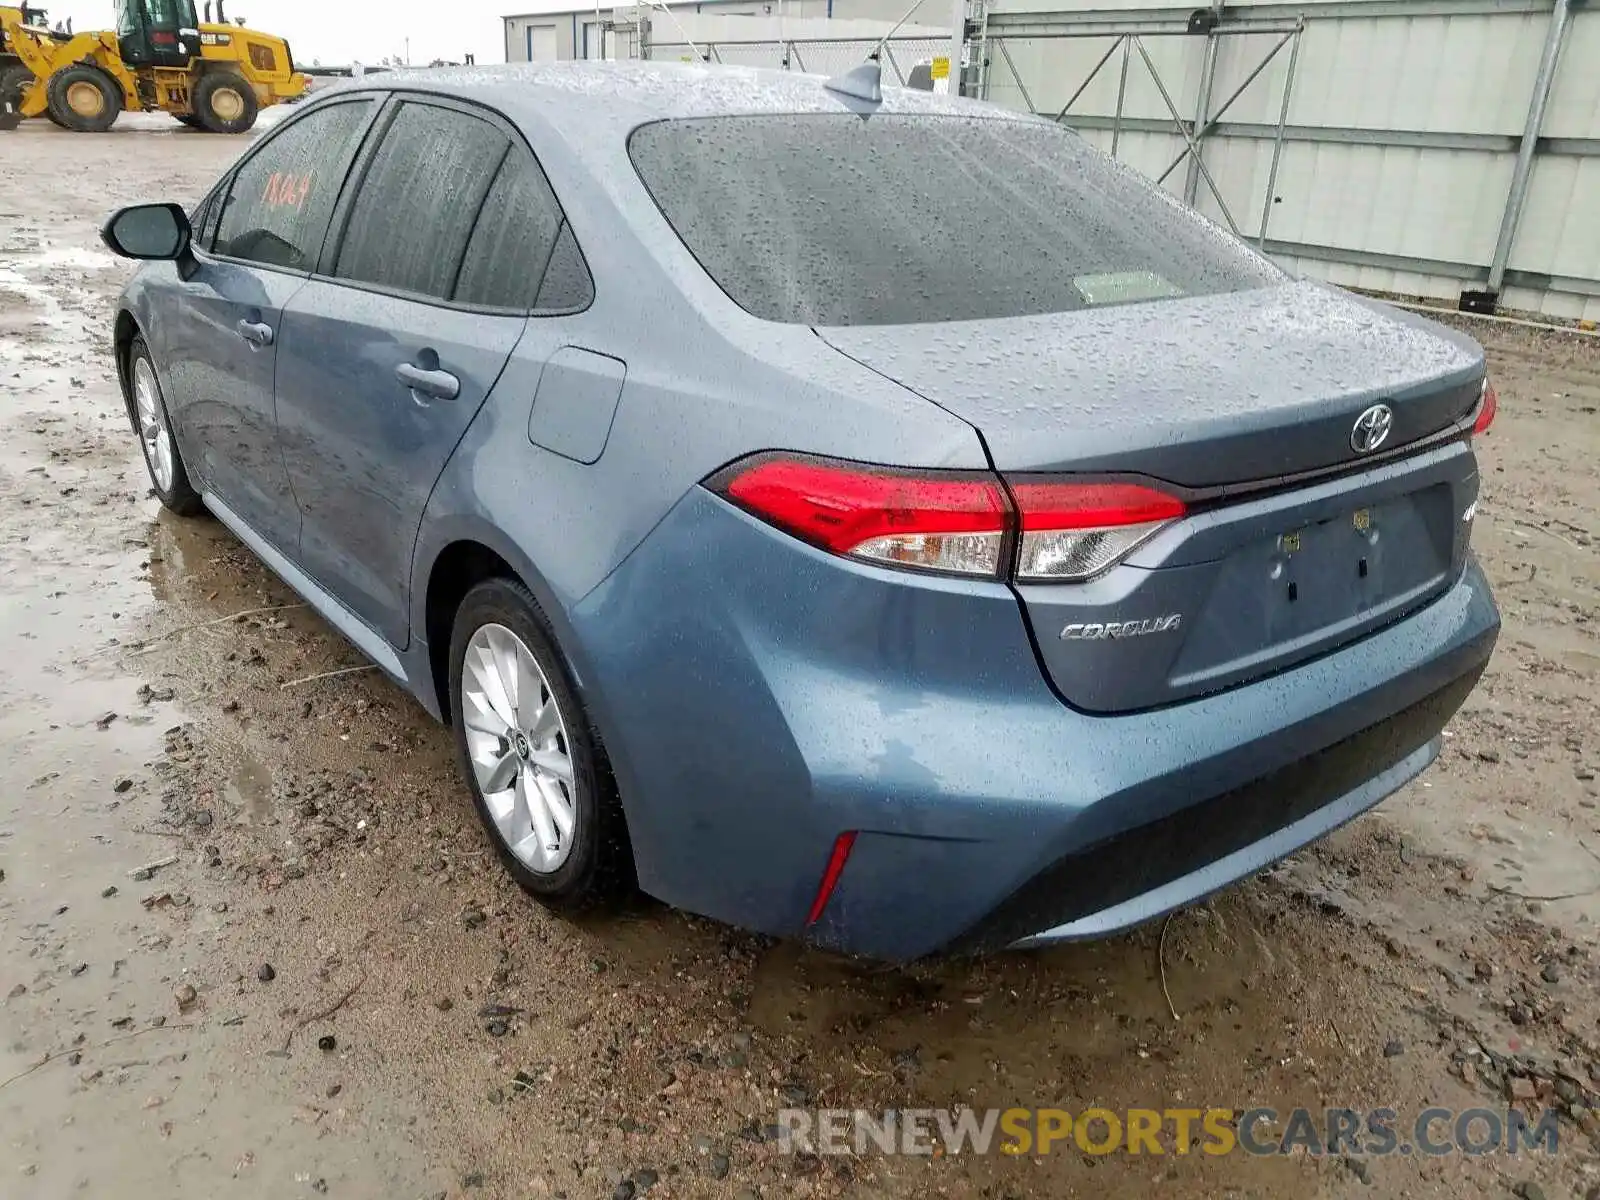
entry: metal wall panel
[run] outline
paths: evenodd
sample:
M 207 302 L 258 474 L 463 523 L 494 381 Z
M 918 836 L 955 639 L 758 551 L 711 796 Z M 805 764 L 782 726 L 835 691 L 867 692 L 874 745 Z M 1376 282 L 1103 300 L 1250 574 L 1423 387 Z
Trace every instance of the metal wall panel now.
M 1266 248 L 1288 268 L 1350 286 L 1449 300 L 1486 286 L 1556 0 L 1272 0 L 1228 4 L 1223 31 L 1272 26 L 1274 32 L 1233 32 L 1218 37 L 1209 114 L 1219 123 L 1199 141 L 1212 184 L 1200 177 L 1192 193 L 1196 208 L 1255 240 L 1267 209 Z M 1167 34 L 1183 28 L 1191 9 L 1136 0 L 995 0 L 984 7 L 981 89 L 991 100 L 1055 117 L 1071 99 L 1065 122 L 1148 177 L 1161 176 L 1187 147 L 1171 109 L 1193 130 L 1204 76 L 1206 37 Z M 1585 5 L 1572 13 L 1507 265 L 1501 304 L 1556 316 L 1600 319 L 1600 12 Z M 1294 23 L 1302 22 L 1281 149 L 1277 129 L 1292 71 L 1289 47 L 1261 62 Z M 1162 181 L 1168 190 L 1185 195 L 1189 165 L 1184 161 Z M 1134 29 L 1126 75 L 1115 35 Z M 1275 153 L 1280 158 L 1270 206 L 1266 195 Z M 1171 108 L 1137 48 L 1141 45 L 1166 91 Z M 1216 110 L 1255 75 L 1221 115 Z
M 1563 63 L 1557 77 L 1543 131 L 1546 137 L 1585 138 L 1600 138 L 1600 8 L 1591 4 L 1575 12 L 1567 39 Z

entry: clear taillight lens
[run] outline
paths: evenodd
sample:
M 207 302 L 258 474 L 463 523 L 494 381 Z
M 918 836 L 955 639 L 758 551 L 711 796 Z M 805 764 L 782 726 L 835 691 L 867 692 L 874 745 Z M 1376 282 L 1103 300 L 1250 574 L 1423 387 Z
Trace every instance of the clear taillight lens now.
M 898 567 L 960 575 L 999 577 L 1010 524 L 1009 506 L 998 480 L 985 474 L 908 471 L 787 456 L 765 456 L 733 465 L 707 485 L 752 513 L 806 541 L 837 554 Z
M 1142 485 L 1117 483 L 1016 482 L 1010 486 L 1020 514 L 1021 536 L 1016 573 L 1019 582 L 1081 581 L 1098 574 L 1125 558 L 1133 549 L 1186 512 L 1186 505 L 1178 498 Z

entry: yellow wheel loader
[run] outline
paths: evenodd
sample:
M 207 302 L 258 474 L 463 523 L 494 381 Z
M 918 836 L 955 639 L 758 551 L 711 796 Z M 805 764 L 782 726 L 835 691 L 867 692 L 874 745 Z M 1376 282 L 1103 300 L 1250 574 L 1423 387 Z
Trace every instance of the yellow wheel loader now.
M 260 108 L 297 99 L 307 92 L 308 78 L 295 69 L 288 43 L 283 39 L 226 23 L 222 0 L 217 0 L 217 22 L 198 18 L 193 0 L 117 0 L 117 30 L 74 34 L 48 30 L 38 9 L 0 7 L 6 51 L 17 59 L 17 67 L 0 66 L 0 124 L 3 128 L 8 100 L 15 119 L 43 116 L 70 130 L 99 133 L 110 128 L 122 110 L 167 112 L 191 127 L 219 133 L 241 133 L 253 127 Z

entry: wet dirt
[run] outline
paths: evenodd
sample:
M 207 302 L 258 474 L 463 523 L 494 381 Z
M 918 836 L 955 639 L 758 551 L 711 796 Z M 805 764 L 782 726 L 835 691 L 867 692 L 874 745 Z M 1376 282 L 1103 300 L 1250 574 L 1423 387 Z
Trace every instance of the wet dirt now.
M 1174 1196 L 1586 1197 L 1599 1184 L 1600 1039 L 1595 920 L 1600 916 L 1600 637 L 1600 344 L 1474 322 L 1500 384 L 1501 417 L 1481 448 L 1486 478 L 1475 540 L 1503 604 L 1506 628 L 1489 674 L 1450 729 L 1440 763 L 1377 811 L 1279 867 L 1154 927 L 1090 946 L 891 968 L 842 960 L 640 903 L 623 914 L 572 924 L 551 918 L 507 882 L 473 816 L 446 733 L 372 670 L 214 521 L 173 519 L 152 499 L 108 357 L 109 306 L 129 270 L 97 249 L 96 224 L 118 202 L 194 198 L 241 147 L 238 141 L 138 127 L 95 138 L 27 124 L 4 143 L 29 169 L 0 178 L 0 377 L 10 417 L 0 463 L 0 974 L 0 1196 L 680 1197 L 1169 1195 Z M 1209 1156 L 1164 1136 L 1161 1153 L 1092 1155 L 1066 1143 L 1045 1155 L 808 1156 L 782 1153 L 769 1131 L 781 1108 L 1294 1108 L 1503 1108 L 1513 1092 L 1524 1107 L 1561 1110 L 1558 1155 Z

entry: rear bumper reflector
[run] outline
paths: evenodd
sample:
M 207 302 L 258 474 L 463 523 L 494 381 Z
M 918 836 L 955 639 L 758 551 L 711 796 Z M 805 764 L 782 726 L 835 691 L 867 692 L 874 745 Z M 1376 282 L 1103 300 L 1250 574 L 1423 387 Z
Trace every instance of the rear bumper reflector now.
M 834 844 L 806 921 L 807 926 L 814 925 L 821 917 L 844 869 L 857 837 L 857 831 L 849 831 L 839 835 Z

